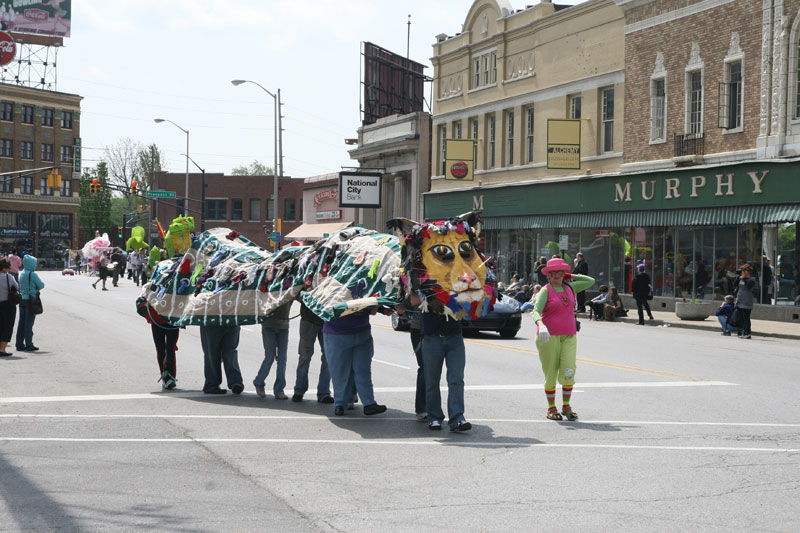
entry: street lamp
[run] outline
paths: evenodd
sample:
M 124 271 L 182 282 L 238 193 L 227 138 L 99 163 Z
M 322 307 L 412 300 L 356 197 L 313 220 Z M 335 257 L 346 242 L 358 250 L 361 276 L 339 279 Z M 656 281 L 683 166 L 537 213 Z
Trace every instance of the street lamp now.
M 186 163 L 185 184 L 184 215 L 186 215 L 188 206 L 189 198 L 189 131 L 183 128 L 177 124 L 172 121 L 168 119 L 155 118 L 154 121 L 156 123 L 168 122 L 172 124 L 182 131 L 186 134 Z
M 258 83 L 250 80 L 244 80 L 238 79 L 231 81 L 232 85 L 237 86 L 246 83 L 252 83 L 260 88 L 274 99 L 274 165 L 273 169 L 274 181 L 274 205 L 273 232 L 278 232 L 278 215 L 279 197 L 278 192 L 279 182 L 278 159 L 278 153 L 279 139 L 283 136 L 279 128 L 280 112 L 280 89 L 278 89 L 277 94 L 271 92 Z M 280 176 L 282 176 L 282 163 L 280 169 Z M 276 251 L 279 247 L 279 243 L 276 243 Z
M 195 161 L 186 154 L 190 161 L 200 170 L 202 174 L 201 187 L 201 208 L 200 212 L 201 216 L 200 220 L 201 226 L 201 232 L 205 232 L 205 190 L 206 186 L 205 181 L 205 169 L 201 168 Z

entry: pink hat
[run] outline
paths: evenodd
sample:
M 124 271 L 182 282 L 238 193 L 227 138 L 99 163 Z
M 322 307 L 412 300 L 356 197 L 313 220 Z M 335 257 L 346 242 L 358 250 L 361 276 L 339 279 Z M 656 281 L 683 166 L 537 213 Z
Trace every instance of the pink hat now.
M 562 258 L 558 258 L 548 260 L 546 267 L 542 269 L 543 274 L 547 274 L 553 271 L 564 271 L 568 272 L 572 269 Z

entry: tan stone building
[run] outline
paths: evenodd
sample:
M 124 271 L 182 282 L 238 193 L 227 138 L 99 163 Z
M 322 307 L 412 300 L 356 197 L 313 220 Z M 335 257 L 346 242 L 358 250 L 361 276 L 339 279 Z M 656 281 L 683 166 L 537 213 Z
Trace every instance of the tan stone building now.
M 43 268 L 61 268 L 65 249 L 79 247 L 78 230 L 80 159 L 80 104 L 82 96 L 0 83 L 0 168 L 4 174 L 0 183 L 0 252 L 7 253 L 13 248 L 34 253 Z M 9 173 L 56 166 L 62 176 L 62 187 L 48 188 L 47 171 L 24 175 Z

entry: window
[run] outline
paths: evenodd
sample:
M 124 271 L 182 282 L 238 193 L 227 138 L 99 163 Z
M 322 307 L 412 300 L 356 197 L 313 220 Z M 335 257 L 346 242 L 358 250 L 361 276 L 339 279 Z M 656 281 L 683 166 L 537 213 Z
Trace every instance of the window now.
M 29 141 L 20 141 L 20 155 L 21 159 L 26 159 L 33 160 L 33 143 Z
M 13 193 L 13 178 L 9 176 L 2 176 L 0 179 L 0 192 L 5 193 Z
M 48 185 L 48 179 L 47 177 L 44 177 L 40 178 L 40 194 L 43 195 L 48 196 L 52 196 L 53 194 L 53 189 L 49 188 Z
M 206 199 L 206 220 L 216 220 L 223 221 L 227 220 L 227 199 Z
M 742 127 L 742 63 L 740 61 L 726 63 L 724 75 L 726 82 L 720 83 L 719 104 L 719 122 L 718 127 L 726 129 L 736 129 Z
M 495 145 L 496 123 L 496 116 L 493 114 L 488 117 L 489 145 L 489 149 L 487 155 L 487 168 L 495 168 Z
M 534 107 L 530 107 L 526 109 L 526 163 L 532 163 L 534 159 Z
M 41 143 L 41 161 L 53 161 L 53 144 Z
M 304 217 L 304 207 L 303 200 L 301 197 L 300 201 L 299 218 L 300 221 L 303 221 Z
M 473 165 L 477 165 L 477 152 L 478 130 L 479 126 L 478 119 L 471 119 L 471 132 L 472 138 L 474 142 L 473 153 Z
M 461 121 L 459 121 L 454 123 L 455 138 L 457 139 L 461 139 L 462 137 L 462 125 Z
M 72 195 L 71 188 L 72 180 L 68 179 L 62 179 L 62 184 L 60 193 L 62 197 L 71 197 Z
M 440 139 L 441 170 L 443 176 L 446 172 L 446 145 L 447 129 L 445 124 L 439 127 Z
M 21 122 L 28 124 L 33 124 L 33 120 L 34 110 L 33 106 L 22 106 L 22 111 Z
M 274 205 L 274 197 L 270 196 L 266 201 L 266 220 L 275 220 Z
M 8 102 L 3 102 L 0 105 L 0 120 L 5 121 L 13 121 L 13 104 Z
M 53 127 L 54 109 L 43 109 L 42 118 L 42 126 L 48 126 Z
M 73 112 L 69 111 L 62 111 L 61 126 L 62 129 L 73 129 Z
M 230 217 L 232 221 L 239 221 L 243 220 L 243 203 L 242 199 L 232 198 L 231 201 L 231 217 Z
M 261 204 L 259 198 L 250 198 L 249 202 L 248 221 L 261 221 L 261 216 L 260 212 Z
M 506 166 L 513 166 L 514 160 L 513 154 L 514 152 L 514 112 L 509 110 L 506 114 Z
M 74 146 L 61 146 L 60 163 L 73 163 L 74 157 Z
M 0 139 L 0 157 L 13 157 L 13 141 L 10 139 Z
M 570 119 L 581 119 L 582 97 L 580 96 L 572 96 L 570 100 Z
M 695 71 L 687 73 L 687 129 L 686 133 L 695 134 L 700 134 L 703 130 L 703 94 L 702 71 Z
M 493 51 L 485 52 L 479 55 L 473 56 L 473 89 L 488 86 L 496 83 L 497 75 L 497 53 L 494 49 Z
M 33 177 L 27 176 L 20 178 L 20 189 L 22 194 L 33 194 Z
M 284 201 L 284 215 L 283 220 L 293 222 L 296 220 L 296 200 L 293 198 L 285 198 Z
M 613 142 L 614 112 L 614 88 L 602 90 L 602 152 L 612 152 L 614 147 Z
M 651 81 L 651 118 L 650 141 L 666 141 L 666 123 L 665 119 L 666 113 L 666 104 L 665 79 L 656 79 Z
M 176 216 L 179 216 L 186 215 L 185 208 L 185 201 L 183 198 L 180 198 L 176 199 Z

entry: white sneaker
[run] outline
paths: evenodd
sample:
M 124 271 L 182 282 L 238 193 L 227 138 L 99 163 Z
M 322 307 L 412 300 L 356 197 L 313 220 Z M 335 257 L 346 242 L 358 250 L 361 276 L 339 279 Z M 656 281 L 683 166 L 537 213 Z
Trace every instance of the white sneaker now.
M 442 426 L 441 422 L 437 420 L 431 420 L 428 425 L 429 429 L 432 430 L 441 430 Z

